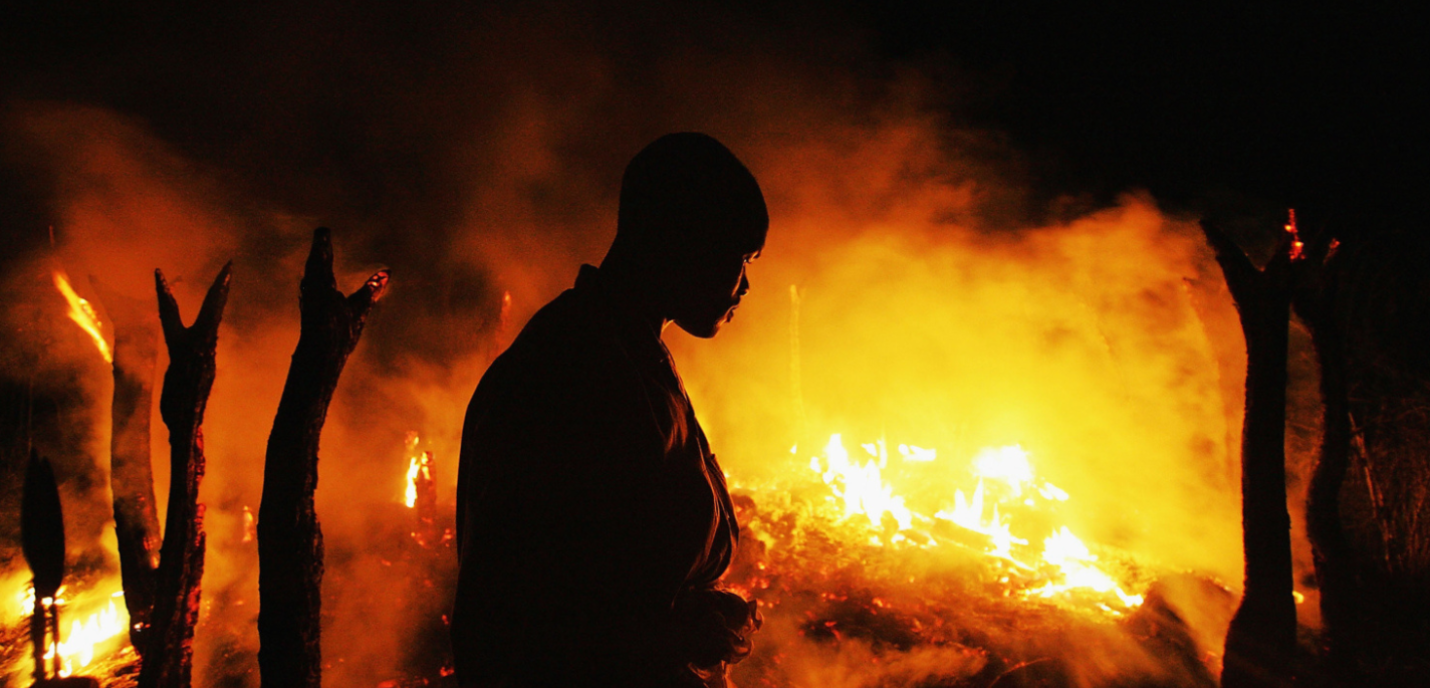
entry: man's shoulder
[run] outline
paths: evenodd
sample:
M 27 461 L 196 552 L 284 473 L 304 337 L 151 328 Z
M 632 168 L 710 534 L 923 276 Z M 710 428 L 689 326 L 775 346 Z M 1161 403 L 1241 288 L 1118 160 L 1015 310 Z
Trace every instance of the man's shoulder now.
M 548 387 L 568 387 L 585 378 L 602 377 L 612 372 L 612 367 L 620 356 L 620 349 L 590 299 L 576 290 L 568 289 L 536 312 L 507 349 L 494 360 L 483 377 L 477 391 L 477 396 L 504 395 L 514 387 L 533 393 Z
M 568 289 L 537 311 L 523 328 L 511 345 L 499 358 L 519 360 L 534 359 L 542 366 L 549 366 L 563 360 L 577 360 L 609 349 L 607 335 L 590 299 L 573 289 Z
M 489 365 L 471 399 L 464 422 L 463 455 L 492 454 L 491 448 L 509 440 L 523 446 L 543 442 L 571 430 L 587 436 L 596 432 L 608 432 L 642 404 L 639 377 L 597 305 L 578 290 L 568 290 L 536 312 L 510 346 Z

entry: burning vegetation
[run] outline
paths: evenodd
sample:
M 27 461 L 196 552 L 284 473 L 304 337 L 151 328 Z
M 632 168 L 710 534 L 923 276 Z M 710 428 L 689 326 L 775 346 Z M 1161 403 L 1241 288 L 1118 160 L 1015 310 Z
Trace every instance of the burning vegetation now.
M 1201 279 L 1207 261 L 1192 233 L 1162 218 L 1143 200 L 1078 224 L 984 246 L 976 235 L 850 235 L 771 263 L 769 282 L 793 282 L 789 299 L 752 303 L 719 350 L 673 341 L 697 404 L 722 450 L 743 526 L 743 546 L 724 584 L 758 602 L 767 622 L 751 656 L 733 675 L 739 685 L 1109 685 L 1214 685 L 1221 670 L 1221 642 L 1235 599 L 1234 495 L 1228 402 L 1213 338 L 1230 311 L 1211 281 L 1186 283 L 1184 273 Z M 303 285 L 304 300 L 303 327 L 339 327 L 298 345 L 323 379 L 291 373 L 269 448 L 262 509 L 234 503 L 225 546 L 240 552 L 257 544 L 259 567 L 282 566 L 287 587 L 263 584 L 257 602 L 285 619 L 260 617 L 258 662 L 266 676 L 291 675 L 295 684 L 316 685 L 323 668 L 350 660 L 344 651 L 321 653 L 322 608 L 324 560 L 337 555 L 337 591 L 372 575 L 348 564 L 358 551 L 349 539 L 335 550 L 316 534 L 316 434 L 356 333 L 315 310 L 345 303 L 322 277 L 327 236 L 319 233 Z M 362 607 L 402 609 L 414 634 L 431 640 L 411 649 L 389 687 L 448 679 L 445 605 L 454 572 L 450 523 L 434 456 L 416 432 L 408 432 L 382 463 L 399 486 L 384 526 L 368 532 L 360 551 L 379 559 L 390 594 L 367 598 Z M 56 647 L 71 673 L 94 667 L 111 686 L 142 678 L 134 663 L 185 646 L 184 630 L 162 642 L 141 622 L 131 628 L 141 652 L 126 651 L 112 577 L 89 582 L 84 599 L 104 602 Z M 217 592 L 232 621 L 203 614 L 196 587 L 182 595 L 155 589 L 155 599 L 192 601 L 165 614 L 192 628 L 243 638 L 222 628 L 253 613 L 232 588 Z M 253 656 L 236 648 L 198 668 L 208 686 L 253 675 Z M 1122 259 L 1104 260 L 1113 245 L 1155 264 L 1127 275 Z M 179 437 L 171 476 L 192 475 L 187 441 Z M 768 248 L 773 257 L 805 231 L 797 224 Z M 499 335 L 514 305 L 505 291 L 498 306 Z M 363 285 L 377 300 L 388 280 L 381 272 Z M 203 571 L 204 536 L 182 536 L 198 544 L 192 570 Z M 934 284 L 949 284 L 964 297 L 946 301 Z M 755 402 L 722 400 L 745 387 Z M 88 333 L 105 332 L 92 308 Z M 294 385 L 313 399 L 288 401 Z M 281 501 L 287 517 L 264 514 Z M 300 527 L 275 537 L 274 524 Z M 198 521 L 191 507 L 177 526 Z

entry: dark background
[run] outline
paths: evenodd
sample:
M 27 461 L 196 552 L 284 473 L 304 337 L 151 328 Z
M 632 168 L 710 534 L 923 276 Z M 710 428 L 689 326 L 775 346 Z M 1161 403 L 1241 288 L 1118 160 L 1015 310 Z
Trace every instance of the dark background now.
M 1020 2 L 911 4 L 872 2 L 754 4 L 630 3 L 602 8 L 561 3 L 359 2 L 263 3 L 120 3 L 81 0 L 13 2 L 3 11 L 0 86 L 10 103 L 16 98 L 97 103 L 141 117 L 163 137 L 199 160 L 221 159 L 242 178 L 268 177 L 271 187 L 249 190 L 291 204 L 282 175 L 250 174 L 277 155 L 285 167 L 325 170 L 340 181 L 348 204 L 384 204 L 403 194 L 424 196 L 430 208 L 451 192 L 422 165 L 437 136 L 410 130 L 374 141 L 369 124 L 397 98 L 422 96 L 387 88 L 472 52 L 468 37 L 496 17 L 519 11 L 577 31 L 586 42 L 607 35 L 630 66 L 659 61 L 664 50 L 689 43 L 724 51 L 781 50 L 815 68 L 862 72 L 873 84 L 904 69 L 918 69 L 946 88 L 942 103 L 954 121 L 1006 134 L 1034 191 L 1044 197 L 1080 193 L 1098 204 L 1129 188 L 1145 188 L 1168 207 L 1208 211 L 1244 199 L 1276 206 L 1296 206 L 1309 221 L 1362 229 L 1414 223 L 1426 181 L 1425 18 L 1412 4 L 1116 3 L 1117 8 Z M 11 227 L 36 213 L 37 181 L 14 165 L 5 168 L 0 209 Z M 423 125 L 436 133 L 466 116 L 460 104 L 431 103 Z M 532 41 L 526 54 L 507 55 L 515 63 L 543 59 L 541 41 Z M 6 231 L 6 252 L 35 242 Z

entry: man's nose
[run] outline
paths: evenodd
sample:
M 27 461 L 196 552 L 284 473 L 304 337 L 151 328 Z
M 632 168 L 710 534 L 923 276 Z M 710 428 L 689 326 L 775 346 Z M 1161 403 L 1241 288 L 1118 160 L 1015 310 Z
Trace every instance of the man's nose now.
M 750 289 L 750 283 L 748 278 L 742 269 L 741 279 L 737 293 L 737 297 L 743 297 Z

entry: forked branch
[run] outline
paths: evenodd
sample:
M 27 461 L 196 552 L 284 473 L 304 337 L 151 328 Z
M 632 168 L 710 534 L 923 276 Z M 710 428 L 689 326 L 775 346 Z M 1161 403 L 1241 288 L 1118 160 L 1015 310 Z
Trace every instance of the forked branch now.
M 139 681 L 140 688 L 188 688 L 191 681 L 193 631 L 198 617 L 206 538 L 202 526 L 204 508 L 196 501 L 205 466 L 202 431 L 203 417 L 216 372 L 215 359 L 218 329 L 228 295 L 232 263 L 222 269 L 206 296 L 192 327 L 183 326 L 179 308 L 161 271 L 155 272 L 160 322 L 170 358 L 170 365 L 165 374 L 160 402 L 161 416 L 169 430 L 171 478 L 163 541 L 152 610 Z
M 301 330 L 268 443 L 258 527 L 260 567 L 259 661 L 263 688 L 319 688 L 321 683 L 320 617 L 324 551 L 320 524 L 314 508 L 314 495 L 318 479 L 318 449 L 328 407 L 346 362 L 361 336 L 368 312 L 386 291 L 390 274 L 385 270 L 375 273 L 353 294 L 345 297 L 336 287 L 330 231 L 322 227 L 315 232 L 300 289 Z

